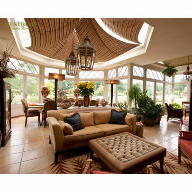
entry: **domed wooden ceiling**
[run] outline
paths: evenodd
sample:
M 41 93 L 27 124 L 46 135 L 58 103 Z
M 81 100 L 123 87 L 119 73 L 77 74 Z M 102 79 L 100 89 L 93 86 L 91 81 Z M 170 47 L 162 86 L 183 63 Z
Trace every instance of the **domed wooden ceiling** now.
M 45 56 L 50 58 L 59 60 L 64 61 L 65 58 L 69 56 L 70 52 L 72 49 L 72 38 L 73 40 L 73 46 L 76 50 L 77 45 L 84 40 L 85 35 L 88 35 L 92 44 L 96 47 L 96 62 L 103 62 L 108 61 L 115 58 L 120 55 L 138 46 L 139 46 L 138 35 L 142 26 L 144 22 L 139 19 L 102 19 L 103 23 L 112 31 L 118 35 L 137 44 L 126 43 L 117 39 L 113 37 L 103 30 L 94 18 L 88 18 L 90 19 L 82 18 L 83 19 L 77 18 L 25 18 L 26 23 L 35 23 L 37 24 L 29 28 L 31 39 L 31 45 L 28 49 Z M 74 36 L 73 34 L 74 28 L 75 29 Z

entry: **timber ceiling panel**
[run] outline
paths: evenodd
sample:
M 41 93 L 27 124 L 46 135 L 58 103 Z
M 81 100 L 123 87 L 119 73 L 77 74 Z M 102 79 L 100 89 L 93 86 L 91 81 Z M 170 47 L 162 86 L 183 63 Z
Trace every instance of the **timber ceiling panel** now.
M 31 45 L 28 49 L 50 58 L 59 60 L 63 61 L 67 57 L 68 57 L 72 48 L 72 38 L 73 40 L 73 48 L 76 49 L 77 45 L 84 40 L 85 35 L 88 35 L 92 44 L 96 47 L 96 62 L 103 62 L 108 61 L 138 46 L 140 44 L 131 44 L 123 42 L 113 37 L 103 30 L 100 26 L 95 19 L 91 18 L 88 19 L 84 18 L 81 19 L 77 18 L 69 18 L 71 19 L 63 18 L 28 18 L 24 20 L 28 23 L 32 22 L 37 24 L 29 28 L 31 39 Z M 130 19 L 129 26 L 126 22 L 118 21 L 120 22 L 115 22 L 114 27 L 117 32 L 118 27 L 120 31 L 118 35 L 122 34 L 125 36 L 127 30 L 127 39 L 132 40 L 130 41 L 138 42 L 138 35 L 143 23 L 140 19 Z M 73 32 L 75 28 L 75 32 Z

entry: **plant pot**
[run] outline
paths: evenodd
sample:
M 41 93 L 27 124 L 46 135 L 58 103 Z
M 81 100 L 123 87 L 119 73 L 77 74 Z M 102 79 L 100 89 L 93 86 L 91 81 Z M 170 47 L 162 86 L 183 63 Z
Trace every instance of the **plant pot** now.
M 84 96 L 84 107 L 88 107 L 90 104 L 90 100 L 89 96 Z
M 144 118 L 144 124 L 148 126 L 154 126 L 157 122 L 158 119 Z
M 173 75 L 169 73 L 168 72 L 167 76 L 170 77 Z
M 157 119 L 157 123 L 155 124 L 160 124 L 160 123 L 162 116 L 161 116 Z

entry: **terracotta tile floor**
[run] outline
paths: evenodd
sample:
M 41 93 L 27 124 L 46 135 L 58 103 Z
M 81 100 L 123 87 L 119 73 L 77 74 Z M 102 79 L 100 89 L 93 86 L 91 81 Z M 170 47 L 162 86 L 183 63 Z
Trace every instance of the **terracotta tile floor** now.
M 50 174 L 48 165 L 54 161 L 54 155 L 52 147 L 48 142 L 49 129 L 48 126 L 44 129 L 43 126 L 38 126 L 37 119 L 36 117 L 28 119 L 28 125 L 25 129 L 24 125 L 25 117 L 18 117 L 16 118 L 12 118 L 12 133 L 11 137 L 5 147 L 0 148 L 0 174 L 12 173 L 13 174 L 19 173 L 44 174 Z M 188 127 L 183 125 L 183 126 L 170 122 L 167 123 L 165 117 L 162 117 L 161 124 L 153 127 L 144 126 L 144 136 L 143 138 L 167 148 L 167 150 L 177 155 L 178 130 L 188 130 Z M 60 156 L 60 160 L 64 157 Z

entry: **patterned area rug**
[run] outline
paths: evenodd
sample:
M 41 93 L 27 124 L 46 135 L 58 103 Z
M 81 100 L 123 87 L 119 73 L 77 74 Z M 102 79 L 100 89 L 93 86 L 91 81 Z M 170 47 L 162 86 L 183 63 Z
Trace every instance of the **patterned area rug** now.
M 74 157 L 66 159 L 60 162 L 50 164 L 50 170 L 52 174 L 81 174 L 85 166 L 86 162 L 86 161 L 90 156 L 91 155 L 88 153 Z M 164 160 L 164 173 L 167 174 L 191 174 L 192 172 L 192 162 L 186 158 L 182 156 L 181 164 L 180 166 L 177 162 L 177 156 L 169 152 L 167 152 L 167 154 Z M 104 168 L 106 167 L 102 161 L 98 158 L 95 155 L 93 163 L 93 170 L 105 170 Z M 152 164 L 154 174 L 161 174 L 160 166 L 159 161 L 156 162 Z M 144 169 L 139 172 L 136 173 L 138 174 L 145 174 L 146 170 Z M 111 171 L 108 168 L 107 171 Z

